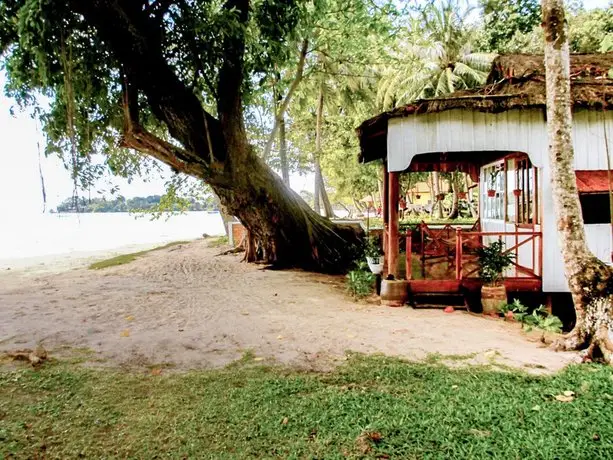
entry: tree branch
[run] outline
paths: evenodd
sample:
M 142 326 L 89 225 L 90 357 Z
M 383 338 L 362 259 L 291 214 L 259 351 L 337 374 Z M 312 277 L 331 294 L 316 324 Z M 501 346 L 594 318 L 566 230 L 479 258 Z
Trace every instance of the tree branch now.
M 95 27 L 103 40 L 108 46 L 130 80 L 146 97 L 151 110 L 158 119 L 165 123 L 171 136 L 183 144 L 183 151 L 190 161 L 205 167 L 210 166 L 210 152 L 214 152 L 216 159 L 223 161 L 226 157 L 226 148 L 219 121 L 203 110 L 202 106 L 196 95 L 180 81 L 164 58 L 160 39 L 159 26 L 144 12 L 135 7 L 131 0 L 71 0 L 71 5 L 74 10 L 83 15 L 86 21 Z M 210 132 L 208 137 L 204 126 L 208 126 Z
M 241 91 L 244 77 L 243 72 L 245 45 L 245 30 L 248 19 L 249 0 L 227 0 L 223 7 L 229 14 L 233 14 L 238 22 L 237 27 L 242 30 L 232 33 L 227 33 L 224 40 L 224 59 L 218 77 L 218 112 L 222 126 L 231 123 L 238 123 L 243 126 Z
M 143 128 L 139 122 L 138 95 L 137 91 L 130 83 L 128 77 L 124 74 L 122 80 L 122 103 L 124 115 L 123 132 L 119 143 L 119 147 L 130 148 L 153 157 L 170 166 L 176 171 L 192 175 L 192 176 L 201 177 L 206 173 L 205 167 L 198 163 L 193 162 L 190 154 L 183 149 L 168 142 L 162 139 Z
M 304 74 L 304 70 L 307 52 L 308 52 L 308 39 L 304 39 L 302 45 L 299 59 L 294 79 L 288 91 L 275 116 L 275 121 L 273 127 L 266 144 L 263 155 L 263 158 L 266 162 L 268 158 L 282 119 L 289 106 L 292 97 L 303 78 Z

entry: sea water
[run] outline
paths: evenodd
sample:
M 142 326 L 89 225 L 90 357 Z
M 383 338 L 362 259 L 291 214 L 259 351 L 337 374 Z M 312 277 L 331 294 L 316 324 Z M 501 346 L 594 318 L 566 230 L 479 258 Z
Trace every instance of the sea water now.
M 189 212 L 151 221 L 150 216 L 138 216 L 128 213 L 90 213 L 6 215 L 0 216 L 0 261 L 15 260 L 80 252 L 90 252 L 111 250 L 132 245 L 152 245 L 198 238 L 204 234 L 215 236 L 224 234 L 223 222 L 218 212 Z

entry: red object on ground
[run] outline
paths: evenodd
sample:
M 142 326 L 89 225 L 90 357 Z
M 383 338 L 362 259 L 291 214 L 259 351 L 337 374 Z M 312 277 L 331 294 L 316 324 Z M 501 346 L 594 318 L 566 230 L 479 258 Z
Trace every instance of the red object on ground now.
M 444 309 L 445 314 L 446 313 L 453 313 L 455 311 L 454 307 L 450 306 L 449 306 Z

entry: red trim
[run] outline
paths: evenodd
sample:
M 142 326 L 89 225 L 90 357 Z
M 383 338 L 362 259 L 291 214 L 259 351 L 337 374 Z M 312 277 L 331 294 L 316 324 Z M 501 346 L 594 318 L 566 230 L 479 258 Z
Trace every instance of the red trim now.
M 451 293 L 460 292 L 462 288 L 471 291 L 477 291 L 482 287 L 483 283 L 480 279 L 464 279 L 460 281 L 454 280 L 411 280 L 408 282 L 409 286 L 409 292 L 412 294 L 435 293 Z M 540 279 L 517 278 L 506 278 L 503 282 L 508 292 L 540 292 L 542 289 L 542 283 Z
M 405 260 L 406 266 L 405 270 L 406 274 L 406 280 L 411 280 L 412 276 L 412 237 L 410 229 L 406 235 L 406 239 Z
M 399 240 L 398 242 L 399 232 L 398 208 L 399 200 L 399 173 L 395 172 L 391 172 L 388 174 L 389 178 L 389 193 L 388 197 L 389 217 L 388 253 L 388 273 L 396 278 L 398 277 L 398 272 Z
M 387 162 L 383 161 L 383 194 L 382 201 L 383 235 L 383 244 L 384 258 L 383 275 L 387 277 L 388 271 L 388 246 L 389 216 L 389 211 L 388 198 L 389 190 L 388 173 Z
M 608 170 L 575 170 L 576 182 L 579 193 L 608 193 L 610 188 L 609 183 Z M 611 188 L 613 188 L 612 184 Z
M 461 282 L 456 280 L 411 280 L 409 283 L 409 291 L 411 294 L 428 293 L 434 293 L 438 292 L 443 293 L 458 292 L 461 286 Z

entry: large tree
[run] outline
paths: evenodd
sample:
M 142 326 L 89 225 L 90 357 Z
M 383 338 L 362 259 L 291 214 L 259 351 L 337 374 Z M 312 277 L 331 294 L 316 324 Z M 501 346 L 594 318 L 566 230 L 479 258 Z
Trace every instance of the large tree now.
M 551 170 L 555 213 L 566 274 L 576 310 L 576 324 L 572 332 L 556 345 L 560 348 L 567 349 L 587 348 L 590 355 L 601 355 L 609 362 L 613 362 L 613 270 L 598 259 L 588 250 L 573 166 L 572 121 L 572 111 L 570 89 L 570 67 L 568 29 L 562 0 L 542 0 L 543 27 L 544 31 L 547 99 L 547 115 L 549 138 L 549 162 Z
M 250 144 L 245 127 L 244 113 L 253 85 L 291 54 L 295 56 L 296 32 L 303 22 L 328 4 L 324 1 L 272 0 L 68 0 L 4 0 L 0 5 L 0 47 L 9 80 L 8 93 L 23 103 L 35 103 L 36 95 L 41 93 L 49 98 L 50 108 L 42 117 L 51 145 L 76 157 L 96 152 L 116 150 L 115 139 L 121 138 L 120 146 L 155 158 L 169 165 L 176 171 L 202 179 L 212 188 L 228 212 L 238 217 L 249 230 L 257 247 L 252 253 L 265 261 L 320 270 L 334 270 L 347 264 L 360 236 L 352 229 L 334 225 L 318 215 L 272 171 L 257 156 Z

